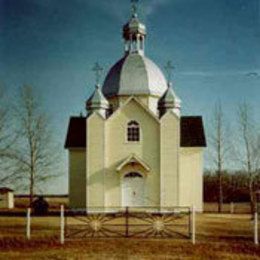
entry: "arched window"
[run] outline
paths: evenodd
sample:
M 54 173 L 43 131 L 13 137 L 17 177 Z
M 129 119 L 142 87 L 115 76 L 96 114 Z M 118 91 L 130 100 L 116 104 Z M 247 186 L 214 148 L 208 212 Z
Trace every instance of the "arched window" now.
M 138 173 L 134 172 L 131 172 L 127 174 L 123 177 L 128 178 L 142 178 L 142 175 Z
M 139 142 L 140 140 L 140 129 L 139 124 L 135 121 L 130 121 L 127 126 L 127 140 L 130 142 Z

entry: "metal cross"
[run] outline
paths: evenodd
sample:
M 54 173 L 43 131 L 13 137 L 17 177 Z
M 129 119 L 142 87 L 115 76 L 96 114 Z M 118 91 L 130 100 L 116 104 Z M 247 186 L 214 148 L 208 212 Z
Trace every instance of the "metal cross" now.
M 131 0 L 132 8 L 132 15 L 135 16 L 137 15 L 137 9 L 138 11 L 137 5 L 139 1 L 140 0 Z
M 172 64 L 171 60 L 170 62 L 169 60 L 166 64 L 166 66 L 164 67 L 166 71 L 167 75 L 168 82 L 171 82 L 173 71 L 175 68 Z
M 100 63 L 96 62 L 92 70 L 93 71 L 95 72 L 96 80 L 96 85 L 99 85 L 103 70 L 103 68 L 98 64 Z

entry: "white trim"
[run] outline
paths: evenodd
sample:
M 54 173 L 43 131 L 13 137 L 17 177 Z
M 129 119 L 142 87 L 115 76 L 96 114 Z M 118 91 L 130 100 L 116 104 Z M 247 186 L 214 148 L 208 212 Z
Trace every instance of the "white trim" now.
M 168 114 L 171 114 L 175 116 L 177 120 L 178 119 L 180 122 L 181 116 L 178 116 L 175 112 L 171 110 L 167 110 L 166 113 L 162 114 L 164 115 L 160 117 L 160 122 L 162 119 L 163 118 Z
M 105 120 L 104 124 L 103 133 L 103 204 L 105 209 L 106 205 L 106 164 L 107 166 L 106 161 L 106 144 L 107 146 L 106 139 L 107 141 L 106 135 L 106 131 L 107 125 Z
M 89 115 L 86 119 L 87 123 L 88 121 L 88 120 L 92 118 L 94 115 L 98 115 L 102 120 L 106 121 L 106 117 L 105 119 L 99 112 L 96 111 L 94 111 L 90 114 Z

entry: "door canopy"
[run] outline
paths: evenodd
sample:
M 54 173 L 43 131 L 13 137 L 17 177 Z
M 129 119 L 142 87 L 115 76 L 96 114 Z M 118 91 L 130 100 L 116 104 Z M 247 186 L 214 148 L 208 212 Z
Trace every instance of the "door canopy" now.
M 130 166 L 131 168 L 136 167 L 141 168 L 142 170 L 142 172 L 146 173 L 150 172 L 150 168 L 148 164 L 146 163 L 141 159 L 134 154 L 132 154 L 124 160 L 123 160 L 122 164 L 121 162 L 117 168 L 116 167 L 117 172 L 120 172 L 126 168 Z

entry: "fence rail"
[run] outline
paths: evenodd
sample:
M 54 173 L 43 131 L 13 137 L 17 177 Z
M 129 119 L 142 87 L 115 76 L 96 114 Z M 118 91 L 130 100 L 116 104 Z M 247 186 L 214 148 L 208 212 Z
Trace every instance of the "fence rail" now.
M 64 214 L 65 220 L 65 240 L 72 240 L 96 237 L 94 238 L 117 238 L 122 237 L 129 238 L 133 237 L 138 238 L 191 238 L 192 228 L 192 209 L 188 207 L 160 208 L 127 208 L 106 208 L 103 212 L 101 208 L 94 208 L 86 210 L 65 210 Z

